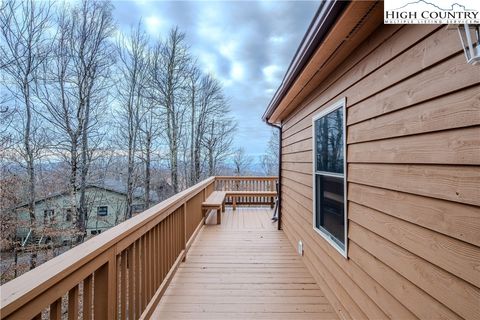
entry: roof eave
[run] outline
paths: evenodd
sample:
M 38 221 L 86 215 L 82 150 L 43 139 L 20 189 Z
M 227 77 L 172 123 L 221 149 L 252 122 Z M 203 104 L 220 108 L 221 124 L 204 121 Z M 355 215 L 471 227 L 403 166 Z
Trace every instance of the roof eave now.
M 275 123 L 275 121 L 270 121 L 271 116 L 287 93 L 290 88 L 304 68 L 317 48 L 335 24 L 338 18 L 349 3 L 345 1 L 332 0 L 322 1 L 314 17 L 295 54 L 280 85 L 276 91 L 267 108 L 262 117 L 263 121 L 271 123 Z

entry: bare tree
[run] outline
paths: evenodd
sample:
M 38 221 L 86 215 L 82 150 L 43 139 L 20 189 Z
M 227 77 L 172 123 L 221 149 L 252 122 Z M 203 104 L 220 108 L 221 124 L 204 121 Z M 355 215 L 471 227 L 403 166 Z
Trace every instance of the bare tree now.
M 276 128 L 271 131 L 271 135 L 268 142 L 265 154 L 261 158 L 261 164 L 265 175 L 271 176 L 278 174 L 279 156 L 279 132 Z
M 5 156 L 6 150 L 11 145 L 12 137 L 11 129 L 11 125 L 13 121 L 15 110 L 16 109 L 12 107 L 7 103 L 11 100 L 6 92 L 2 92 L 4 88 L 0 88 L 0 105 L 0 159 Z M 0 73 L 0 81 L 3 78 Z
M 126 218 L 131 218 L 132 214 L 133 195 L 135 184 L 136 159 L 138 150 L 139 136 L 147 102 L 144 96 L 144 90 L 147 82 L 148 58 L 148 37 L 141 29 L 140 22 L 136 27 L 132 28 L 128 36 L 122 35 L 117 45 L 119 78 L 117 84 L 118 99 L 120 102 L 122 120 L 118 127 L 122 140 L 127 145 L 127 195 Z M 145 140 L 151 140 L 151 127 L 147 124 L 145 128 Z M 145 141 L 147 149 L 147 157 L 150 158 L 151 141 Z M 147 170 L 149 176 L 149 166 Z
M 28 206 L 31 228 L 35 228 L 36 223 L 35 212 L 35 161 L 40 155 L 44 141 L 43 136 L 34 113 L 34 99 L 32 92 L 38 70 L 48 56 L 49 40 L 46 36 L 50 21 L 50 13 L 51 5 L 47 2 L 29 1 L 7 1 L 0 13 L 0 31 L 1 35 L 0 56 L 0 64 L 3 77 L 6 81 L 8 89 L 19 108 L 17 113 L 20 119 L 21 127 L 16 130 L 21 140 L 21 146 L 18 150 L 25 164 L 28 175 Z M 36 264 L 36 252 L 31 255 L 30 267 L 34 268 Z
M 248 172 L 251 166 L 252 162 L 252 158 L 246 154 L 244 149 L 242 148 L 238 148 L 235 152 L 233 156 L 234 172 L 235 175 L 239 176 L 243 175 Z
M 201 164 L 202 142 L 204 141 L 204 137 L 210 123 L 214 124 L 215 119 L 221 120 L 228 111 L 220 83 L 211 75 L 204 75 L 201 80 L 199 96 L 199 109 L 197 113 L 196 122 L 194 128 L 194 139 L 193 147 L 194 151 L 193 164 L 194 162 L 193 182 L 195 183 L 199 181 L 201 176 Z
M 139 142 L 141 151 L 140 156 L 143 162 L 144 168 L 143 184 L 144 190 L 144 199 L 145 209 L 151 206 L 151 198 L 150 196 L 152 187 L 152 162 L 154 161 L 153 156 L 158 148 L 158 138 L 162 129 L 163 131 L 163 125 L 159 119 L 159 115 L 155 112 L 155 108 L 152 100 L 148 99 L 144 108 L 143 115 L 140 125 L 140 137 Z
M 207 164 L 208 170 L 208 176 L 212 176 L 218 174 L 218 169 L 220 164 L 224 163 L 227 158 L 233 154 L 232 148 L 233 136 L 236 129 L 236 123 L 232 120 L 223 116 L 215 119 L 211 119 L 206 129 L 202 143 L 206 151 Z
M 95 151 L 100 145 L 103 135 L 100 130 L 100 123 L 105 111 L 108 101 L 110 82 L 110 68 L 113 63 L 112 54 L 113 48 L 109 39 L 113 33 L 114 27 L 112 15 L 112 5 L 108 2 L 98 2 L 91 0 L 85 0 L 72 6 L 64 3 L 58 8 L 57 31 L 52 51 L 52 59 L 43 65 L 41 81 L 37 88 L 39 99 L 44 109 L 41 113 L 46 120 L 50 122 L 53 139 L 54 148 L 66 161 L 70 167 L 69 186 L 71 197 L 71 206 L 76 218 L 76 223 L 79 234 L 78 240 L 82 241 L 85 231 L 87 217 L 87 202 L 85 194 L 89 170 Z M 80 198 L 77 205 L 77 193 Z
M 85 127 L 85 108 L 78 102 L 77 95 L 78 90 L 75 80 L 73 53 L 74 39 L 74 24 L 72 12 L 64 7 L 59 13 L 56 20 L 58 31 L 52 47 L 52 55 L 48 62 L 44 63 L 40 80 L 37 86 L 37 91 L 42 108 L 39 113 L 50 123 L 52 150 L 57 151 L 57 155 L 63 158 L 70 168 L 68 182 L 70 194 L 70 204 L 73 216 L 78 216 L 77 209 L 77 198 L 79 166 L 80 145 L 82 133 Z
M 187 88 L 189 97 L 190 107 L 190 147 L 189 172 L 185 171 L 184 175 L 190 186 L 195 184 L 196 180 L 195 175 L 195 160 L 194 162 L 195 154 L 195 136 L 196 118 L 197 116 L 196 111 L 198 107 L 198 99 L 197 99 L 200 83 L 201 72 L 194 63 L 190 71 L 189 71 Z M 185 139 L 185 151 L 188 144 L 187 138 Z M 189 177 L 187 179 L 187 173 Z M 184 158 L 184 163 L 186 160 Z M 187 167 L 185 165 L 185 170 Z
M 151 97 L 160 106 L 164 109 L 165 122 L 166 126 L 166 134 L 169 152 L 169 165 L 171 173 L 171 182 L 175 193 L 179 192 L 178 162 L 179 148 L 186 109 L 184 103 L 184 96 L 182 92 L 185 88 L 190 64 L 189 63 L 190 59 L 185 40 L 185 34 L 180 32 L 178 28 L 173 28 L 170 32 L 166 41 L 156 45 L 154 51 L 151 72 L 152 92 Z

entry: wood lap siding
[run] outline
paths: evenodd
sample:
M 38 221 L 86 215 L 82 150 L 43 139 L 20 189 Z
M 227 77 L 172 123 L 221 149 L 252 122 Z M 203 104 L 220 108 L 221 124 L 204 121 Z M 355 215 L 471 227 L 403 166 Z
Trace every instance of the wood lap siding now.
M 321 83 L 317 85 L 316 91 L 308 97 L 283 120 L 282 161 L 282 222 L 284 231 L 295 246 L 298 240 L 303 240 L 306 264 L 318 282 L 328 287 L 325 294 L 342 318 L 383 318 L 478 319 L 480 306 L 480 67 L 466 64 L 457 33 L 446 30 L 445 26 L 410 25 L 406 26 L 381 26 Z M 344 258 L 312 229 L 312 116 L 344 96 L 347 100 L 347 158 L 349 241 L 348 259 Z

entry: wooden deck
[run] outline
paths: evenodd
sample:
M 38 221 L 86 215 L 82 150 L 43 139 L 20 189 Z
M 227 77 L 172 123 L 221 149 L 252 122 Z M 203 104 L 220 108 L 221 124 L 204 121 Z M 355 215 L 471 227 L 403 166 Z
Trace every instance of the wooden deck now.
M 216 225 L 215 215 L 211 214 L 207 220 L 207 224 L 199 234 L 188 254 L 186 262 L 182 263 L 152 316 L 155 319 L 310 319 L 337 319 L 336 313 L 282 231 L 276 230 L 276 225 L 270 221 L 272 212 L 269 208 L 239 207 L 233 212 L 230 206 L 222 215 L 222 225 Z

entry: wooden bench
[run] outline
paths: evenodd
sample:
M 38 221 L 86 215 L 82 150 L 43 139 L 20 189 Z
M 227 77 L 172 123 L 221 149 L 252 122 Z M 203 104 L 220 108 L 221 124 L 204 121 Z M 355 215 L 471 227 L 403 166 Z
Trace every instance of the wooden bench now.
M 226 192 L 224 191 L 214 191 L 202 204 L 202 213 L 205 217 L 206 219 L 206 215 L 209 210 L 216 210 L 217 214 L 217 224 L 221 224 L 221 213 L 225 211 L 225 202 Z
M 273 198 L 278 194 L 274 191 L 214 191 L 202 204 L 202 213 L 205 218 L 208 211 L 211 210 L 216 210 L 217 216 L 217 224 L 221 224 L 221 213 L 225 211 L 225 197 L 232 197 L 232 206 L 235 211 L 237 206 L 236 199 L 239 197 L 271 197 L 272 199 L 271 205 L 273 208 Z
M 232 197 L 232 204 L 233 210 L 236 210 L 236 199 L 239 197 L 270 197 L 272 198 L 271 205 L 273 208 L 273 198 L 277 195 L 277 191 L 226 191 L 226 196 Z

